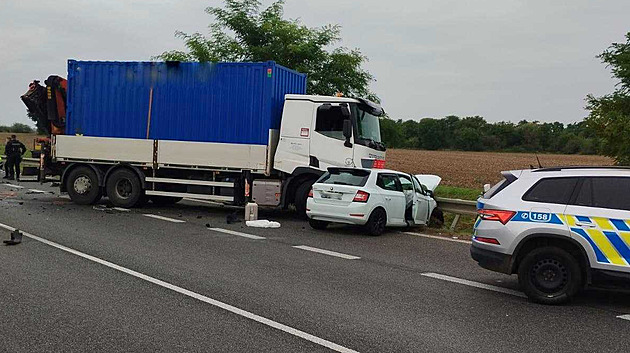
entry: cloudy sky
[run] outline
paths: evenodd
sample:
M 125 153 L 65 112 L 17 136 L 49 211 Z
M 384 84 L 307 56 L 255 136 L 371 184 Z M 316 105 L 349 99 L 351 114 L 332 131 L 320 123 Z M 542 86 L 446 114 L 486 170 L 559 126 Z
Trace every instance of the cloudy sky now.
M 388 0 L 310 0 L 287 0 L 285 11 L 287 17 L 300 19 L 310 27 L 330 23 L 343 25 L 343 46 L 358 48 L 371 60 L 365 66 L 377 79 L 372 88 L 381 98 L 385 108 L 393 118 L 412 119 L 450 115 L 480 115 L 491 121 L 518 121 L 522 119 L 545 121 L 575 122 L 585 117 L 584 98 L 588 93 L 599 95 L 612 91 L 615 83 L 606 67 L 594 57 L 613 42 L 624 42 L 624 34 L 630 30 L 630 0 Z M 204 33 L 212 18 L 203 12 L 206 6 L 220 6 L 221 0 L 90 0 L 1 0 L 0 8 L 0 124 L 29 121 L 19 97 L 33 78 L 43 80 L 50 74 L 66 75 L 66 59 L 71 58 L 82 60 L 145 60 L 166 50 L 183 48 L 182 43 L 173 36 L 175 30 Z

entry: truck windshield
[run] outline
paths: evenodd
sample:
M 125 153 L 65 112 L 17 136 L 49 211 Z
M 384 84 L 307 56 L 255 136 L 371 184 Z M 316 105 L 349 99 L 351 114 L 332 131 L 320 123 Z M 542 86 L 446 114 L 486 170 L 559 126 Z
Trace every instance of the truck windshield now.
M 374 143 L 379 144 L 381 143 L 380 125 L 379 117 L 374 115 L 367 111 L 362 109 L 360 106 L 355 104 L 353 107 L 353 113 L 356 118 L 358 131 L 358 137 L 361 139 L 371 141 Z

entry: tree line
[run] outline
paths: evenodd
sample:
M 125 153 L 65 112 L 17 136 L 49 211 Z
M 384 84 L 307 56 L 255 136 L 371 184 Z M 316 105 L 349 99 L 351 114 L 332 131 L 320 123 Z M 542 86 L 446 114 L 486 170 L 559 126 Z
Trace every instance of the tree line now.
M 381 132 L 383 141 L 387 147 L 398 148 L 437 150 L 442 149 L 473 151 L 545 152 L 550 153 L 577 154 L 599 154 L 602 150 L 603 140 L 597 137 L 592 129 L 589 129 L 584 121 L 566 125 L 557 121 L 553 123 L 523 120 L 517 123 L 505 122 L 489 123 L 482 117 L 478 116 L 466 117 L 449 116 L 442 118 L 425 118 L 418 121 L 414 120 L 395 120 L 387 118 L 381 119 Z
M 9 133 L 35 133 L 33 132 L 37 131 L 28 125 L 20 123 L 15 123 L 10 126 L 2 125 L 0 125 L 0 132 Z

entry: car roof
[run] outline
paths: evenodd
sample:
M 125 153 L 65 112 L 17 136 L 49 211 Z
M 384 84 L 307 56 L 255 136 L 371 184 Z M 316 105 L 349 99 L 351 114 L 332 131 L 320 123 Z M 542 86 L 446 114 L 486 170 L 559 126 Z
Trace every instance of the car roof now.
M 350 170 L 348 169 L 358 170 L 362 170 L 366 171 L 371 172 L 375 171 L 381 173 L 385 173 L 402 174 L 409 175 L 409 173 L 388 169 L 368 168 L 363 168 L 343 167 L 329 167 L 330 170 L 330 168 L 337 169 L 343 169 Z
M 509 173 L 515 176 L 525 175 L 527 174 L 538 177 L 557 176 L 589 176 L 608 175 L 630 176 L 630 167 L 600 166 L 569 166 L 567 167 L 560 167 L 544 168 L 528 169 L 507 171 L 502 173 Z

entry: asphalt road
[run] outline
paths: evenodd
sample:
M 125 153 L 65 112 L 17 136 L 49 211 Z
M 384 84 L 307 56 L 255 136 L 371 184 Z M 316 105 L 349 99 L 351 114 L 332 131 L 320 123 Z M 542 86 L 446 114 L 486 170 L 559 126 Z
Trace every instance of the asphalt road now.
M 516 278 L 480 269 L 469 257 L 469 244 L 391 231 L 380 237 L 366 237 L 354 228 L 337 227 L 324 231 L 313 231 L 305 222 L 293 219 L 289 212 L 261 210 L 260 217 L 281 222 L 281 229 L 250 229 L 242 223 L 226 224 L 226 216 L 239 210 L 186 201 L 173 206 L 125 210 L 107 209 L 105 200 L 97 207 L 75 205 L 48 185 L 23 182 L 14 186 L 0 184 L 0 238 L 7 239 L 13 227 L 29 233 L 21 245 L 0 247 L 0 352 L 136 351 L 291 352 L 331 351 L 386 352 L 624 351 L 630 349 L 630 321 L 618 317 L 630 313 L 630 293 L 589 289 L 569 305 L 552 307 L 529 303 L 518 290 Z

